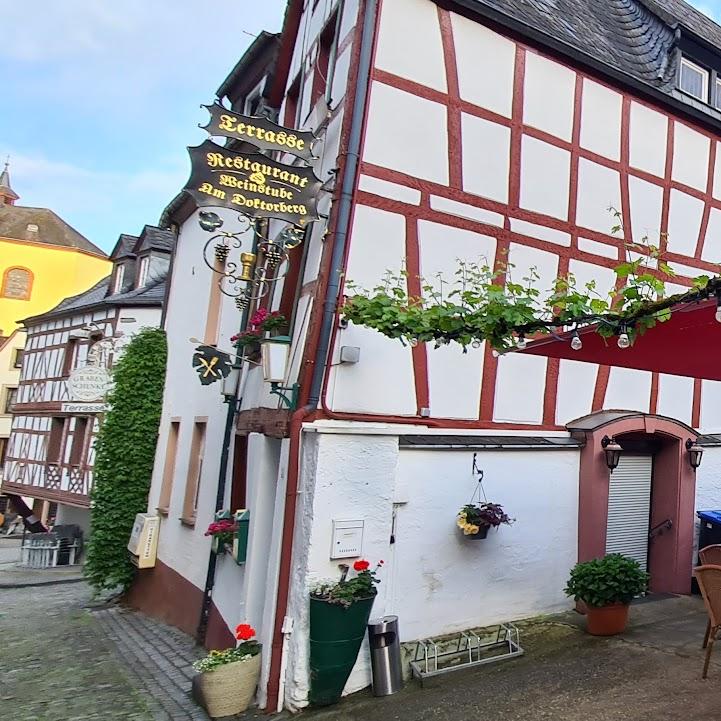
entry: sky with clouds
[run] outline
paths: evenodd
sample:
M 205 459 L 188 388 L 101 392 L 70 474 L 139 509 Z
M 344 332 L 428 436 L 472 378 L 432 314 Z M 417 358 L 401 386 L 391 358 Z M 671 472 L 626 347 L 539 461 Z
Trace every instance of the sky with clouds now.
M 216 89 L 260 30 L 280 31 L 286 0 L 122 0 L 0 0 L 0 161 L 9 153 L 12 185 L 21 198 L 18 204 L 51 208 L 99 246 L 110 251 L 120 233 L 138 234 L 145 223 L 156 224 L 165 205 L 178 193 L 190 172 L 185 146 L 199 144 L 207 135 L 196 126 L 207 121 L 207 112 L 198 106 L 212 101 Z
M 190 171 L 185 146 L 199 144 L 207 135 L 196 126 L 208 117 L 198 105 L 211 101 L 218 86 L 260 30 L 280 31 L 286 0 L 125 0 L 0 0 L 0 78 L 0 160 L 11 155 L 11 178 L 21 204 L 52 208 L 98 246 L 110 251 L 120 233 L 138 234 L 145 223 L 156 223 L 163 209 L 184 184 Z M 693 4 L 716 19 L 721 19 L 721 0 L 699 0 Z

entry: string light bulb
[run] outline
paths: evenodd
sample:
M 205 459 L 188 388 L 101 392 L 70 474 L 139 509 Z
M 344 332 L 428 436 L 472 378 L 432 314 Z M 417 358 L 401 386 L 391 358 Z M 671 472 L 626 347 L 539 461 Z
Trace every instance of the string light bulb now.
M 620 332 L 618 336 L 617 344 L 620 349 L 625 349 L 629 348 L 631 344 L 630 339 L 626 330 L 626 326 L 621 324 L 620 328 Z
M 517 349 L 521 350 L 525 350 L 527 346 L 527 342 L 524 335 L 523 334 L 519 334 L 516 344 Z
M 574 331 L 573 336 L 570 343 L 571 347 L 574 351 L 578 351 L 582 349 L 583 345 L 582 341 L 579 335 L 578 331 Z
M 721 324 L 721 289 L 716 290 L 716 300 L 717 306 L 715 314 L 715 320 Z

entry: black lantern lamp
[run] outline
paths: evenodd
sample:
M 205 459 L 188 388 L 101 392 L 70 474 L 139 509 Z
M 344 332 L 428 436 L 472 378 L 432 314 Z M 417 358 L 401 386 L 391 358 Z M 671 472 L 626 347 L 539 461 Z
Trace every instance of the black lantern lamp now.
M 693 440 L 689 438 L 685 444 L 688 454 L 690 466 L 695 470 L 700 466 L 703 454 L 703 448 L 700 446 Z
M 602 439 L 601 444 L 604 450 L 607 468 L 612 471 L 618 466 L 622 449 L 620 445 L 612 438 L 611 438 L 606 435 Z
M 216 213 L 208 211 L 200 211 L 199 216 L 199 224 L 202 229 L 207 232 L 212 232 L 223 226 L 223 220 Z

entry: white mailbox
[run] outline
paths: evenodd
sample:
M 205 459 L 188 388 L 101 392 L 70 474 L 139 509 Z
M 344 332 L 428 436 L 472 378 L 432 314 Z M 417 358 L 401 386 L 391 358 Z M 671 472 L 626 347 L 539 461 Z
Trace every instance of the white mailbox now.
M 160 518 L 148 513 L 140 513 L 136 516 L 127 548 L 131 555 L 132 562 L 140 569 L 154 567 L 156 559 L 157 541 Z
M 362 545 L 364 522 L 363 520 L 334 520 L 333 525 L 332 544 L 330 558 L 335 559 L 354 557 L 362 556 Z

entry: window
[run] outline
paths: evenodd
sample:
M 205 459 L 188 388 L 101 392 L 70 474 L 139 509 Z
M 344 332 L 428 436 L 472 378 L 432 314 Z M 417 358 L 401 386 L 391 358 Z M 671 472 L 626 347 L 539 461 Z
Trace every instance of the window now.
M 83 456 L 88 424 L 88 417 L 75 417 L 75 426 L 73 431 L 71 448 L 70 453 L 70 464 L 76 466 L 81 465 L 83 460 Z
M 329 87 L 332 79 L 329 76 L 330 60 L 333 50 L 336 33 L 337 15 L 334 15 L 327 23 L 325 28 L 321 34 L 313 79 L 311 99 L 311 108 L 315 106 L 316 102 L 325 94 Z
M 5 461 L 8 443 L 8 438 L 0 438 L 0 479 L 4 474 L 3 468 Z
M 115 273 L 112 292 L 114 295 L 122 291 L 123 284 L 125 271 L 125 264 L 118 264 L 115 269 Z
M 169 431 L 165 457 L 160 495 L 158 503 L 158 510 L 162 513 L 167 513 L 169 508 L 172 492 L 173 479 L 175 474 L 176 460 L 180 423 L 179 421 L 171 421 Z
M 681 61 L 679 84 L 681 90 L 703 102 L 708 102 L 709 98 L 708 90 L 709 72 L 700 66 L 684 57 Z
M 73 369 L 75 364 L 75 358 L 77 350 L 78 340 L 74 338 L 72 338 L 67 341 L 64 351 L 62 371 L 62 376 L 67 377 Z
M 2 289 L 1 293 L 2 297 L 20 300 L 30 300 L 33 277 L 32 273 L 27 269 L 18 267 L 14 267 L 6 270 L 3 277 Z
M 65 424 L 65 418 L 61 417 L 53 417 L 51 420 L 51 426 L 47 444 L 46 461 L 49 463 L 60 463 L 64 430 Z
M 238 434 L 235 437 L 233 461 L 232 479 L 230 505 L 230 510 L 233 514 L 236 510 L 247 508 L 247 436 Z
M 714 104 L 717 109 L 721 109 L 721 78 L 717 78 L 715 84 L 715 89 L 716 91 L 715 96 L 715 100 Z
M 147 281 L 150 262 L 150 259 L 147 255 L 140 260 L 137 287 L 144 287 Z
M 286 93 L 284 115 L 284 124 L 286 127 L 295 128 L 297 123 L 297 117 L 300 94 L 300 73 Z
M 191 444 L 182 515 L 181 520 L 190 525 L 194 524 L 195 520 L 202 470 L 207 420 L 195 419 Z
M 17 387 L 6 387 L 5 392 L 3 410 L 4 415 L 8 415 L 12 413 L 12 407 L 17 401 Z
M 24 350 L 19 348 L 15 349 L 13 361 L 13 368 L 18 369 L 22 367 L 22 363 Z

